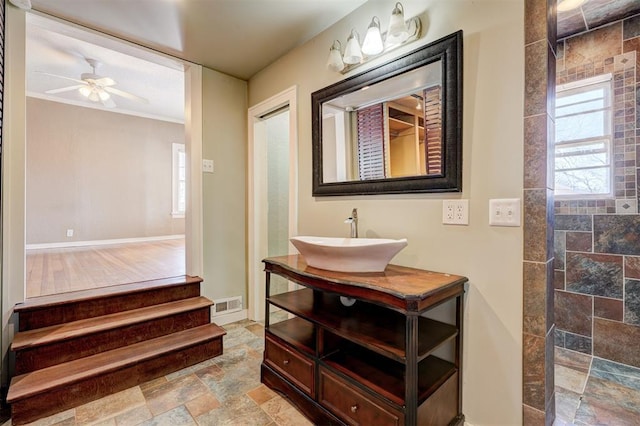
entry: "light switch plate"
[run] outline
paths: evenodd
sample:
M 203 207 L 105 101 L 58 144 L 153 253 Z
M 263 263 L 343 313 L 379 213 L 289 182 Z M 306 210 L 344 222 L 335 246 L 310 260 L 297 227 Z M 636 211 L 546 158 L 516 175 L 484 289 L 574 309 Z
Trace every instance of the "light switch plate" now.
M 517 199 L 491 199 L 489 202 L 489 225 L 494 226 L 499 226 L 516 227 L 521 226 L 520 199 L 516 198 Z
M 214 171 L 214 165 L 213 160 L 205 159 L 203 159 L 202 162 L 202 171 L 205 173 L 213 173 Z

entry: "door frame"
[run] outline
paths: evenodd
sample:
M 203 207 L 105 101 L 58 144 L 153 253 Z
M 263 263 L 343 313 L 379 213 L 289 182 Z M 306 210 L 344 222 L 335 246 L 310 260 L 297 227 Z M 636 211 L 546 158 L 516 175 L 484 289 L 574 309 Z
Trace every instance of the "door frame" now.
M 248 282 L 248 318 L 259 322 L 264 319 L 264 299 L 263 270 L 261 261 L 266 255 L 266 214 L 267 210 L 266 199 L 266 185 L 262 185 L 266 171 L 266 151 L 254 140 L 261 135 L 256 134 L 255 126 L 266 114 L 289 105 L 289 222 L 288 237 L 297 235 L 298 225 L 298 167 L 297 148 L 298 144 L 297 125 L 297 86 L 293 86 L 249 108 L 248 113 L 248 154 L 247 229 L 248 243 L 247 260 Z M 292 244 L 289 244 L 289 253 L 293 252 Z
M 5 11 L 6 31 L 4 115 L 7 119 L 2 124 L 3 141 L 2 170 L 2 203 L 4 207 L 1 218 L 3 231 L 0 297 L 2 312 L 2 327 L 0 341 L 0 385 L 6 385 L 9 377 L 8 372 L 7 353 L 17 327 L 13 308 L 15 304 L 24 302 L 26 281 L 25 258 L 26 237 L 25 233 L 26 141 L 26 81 L 25 70 L 26 12 L 14 7 L 7 7 Z M 201 171 L 203 135 L 202 124 L 203 116 L 202 87 L 203 83 L 202 66 L 105 34 L 93 29 L 81 27 L 85 31 L 95 33 L 123 44 L 164 57 L 182 64 L 185 75 L 185 141 L 187 152 L 188 169 L 187 182 L 188 188 L 185 235 L 186 274 L 203 276 L 203 250 L 202 175 Z M 29 11 L 54 20 L 61 21 L 70 26 L 78 25 L 35 11 Z

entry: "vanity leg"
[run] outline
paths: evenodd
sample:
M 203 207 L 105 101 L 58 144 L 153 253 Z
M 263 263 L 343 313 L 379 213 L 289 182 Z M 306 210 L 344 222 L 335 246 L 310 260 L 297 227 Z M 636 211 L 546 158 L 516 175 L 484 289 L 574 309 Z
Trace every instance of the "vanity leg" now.
M 405 390 L 405 425 L 410 426 L 415 426 L 417 423 L 418 375 L 418 367 L 417 363 L 418 349 L 418 315 L 409 313 L 406 317 L 406 341 Z
M 463 333 L 464 299 L 464 292 L 456 297 L 456 326 L 458 330 L 458 334 L 456 338 L 455 351 L 455 364 L 458 370 L 458 416 L 464 419 L 462 412 L 462 385 L 463 381 L 462 370 L 462 347 L 463 341 L 462 337 Z
M 269 313 L 270 307 L 269 300 L 268 302 L 270 295 L 270 279 L 271 275 L 269 271 L 266 271 L 265 284 L 265 329 L 269 329 L 269 323 L 270 317 Z

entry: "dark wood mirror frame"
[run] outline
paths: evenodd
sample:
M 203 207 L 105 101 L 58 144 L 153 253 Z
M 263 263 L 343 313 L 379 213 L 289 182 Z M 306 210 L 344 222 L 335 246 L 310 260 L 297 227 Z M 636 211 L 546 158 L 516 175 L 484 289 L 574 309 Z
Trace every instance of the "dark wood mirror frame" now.
M 460 192 L 462 188 L 462 31 L 460 30 L 387 63 L 351 77 L 312 93 L 312 145 L 313 167 L 313 196 L 363 195 L 438 192 Z M 323 183 L 322 135 L 322 106 L 324 102 L 385 80 L 436 61 L 441 61 L 443 86 L 442 98 L 443 106 L 442 128 L 443 132 L 443 173 L 438 175 L 427 175 L 369 180 Z

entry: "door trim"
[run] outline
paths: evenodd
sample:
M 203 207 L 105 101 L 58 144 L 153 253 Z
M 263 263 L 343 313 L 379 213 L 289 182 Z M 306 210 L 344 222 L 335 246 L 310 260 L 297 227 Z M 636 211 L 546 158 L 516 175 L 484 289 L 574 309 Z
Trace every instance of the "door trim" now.
M 293 86 L 278 94 L 249 108 L 248 113 L 248 178 L 247 205 L 248 209 L 247 224 L 248 245 L 247 258 L 248 284 L 248 318 L 259 322 L 264 319 L 264 299 L 263 270 L 261 261 L 266 255 L 266 242 L 264 236 L 266 223 L 261 220 L 266 207 L 266 195 L 261 192 L 259 183 L 262 175 L 261 161 L 266 157 L 254 140 L 256 136 L 254 126 L 263 116 L 284 106 L 289 105 L 289 156 L 290 160 L 289 175 L 289 237 L 297 235 L 298 223 L 298 189 L 297 148 L 298 144 L 297 127 L 297 87 Z M 289 253 L 293 252 L 292 244 L 289 244 Z

